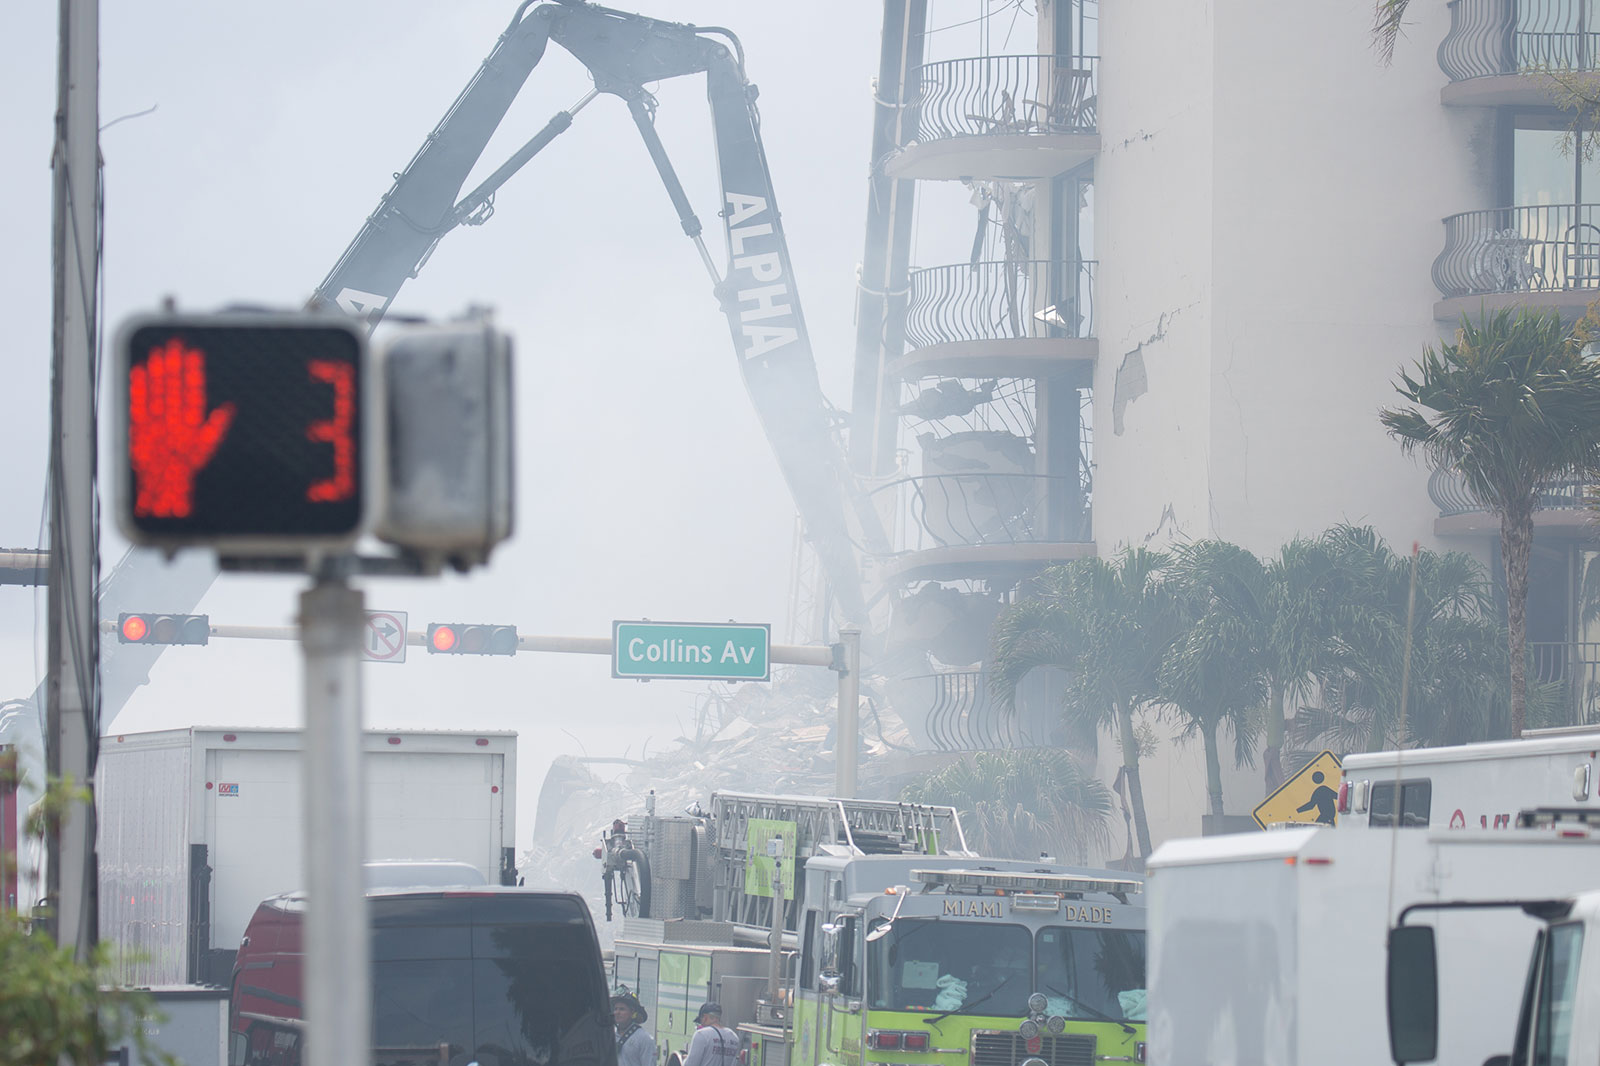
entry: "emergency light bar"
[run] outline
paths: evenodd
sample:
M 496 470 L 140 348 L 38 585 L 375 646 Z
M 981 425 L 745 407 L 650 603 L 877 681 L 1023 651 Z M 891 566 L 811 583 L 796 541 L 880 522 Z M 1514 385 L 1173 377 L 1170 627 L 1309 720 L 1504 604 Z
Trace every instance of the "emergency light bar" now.
M 1129 894 L 1142 892 L 1142 883 L 1134 880 L 1114 879 L 1091 879 L 1073 875 L 1038 872 L 1030 873 L 1014 873 L 986 870 L 914 870 L 911 878 L 925 886 L 1037 893 L 1080 893 Z
M 1580 826 L 1592 829 L 1600 828 L 1600 811 L 1588 808 L 1541 807 L 1533 809 L 1526 809 L 1519 812 L 1516 823 L 1518 828 L 1543 828 L 1565 826 Z

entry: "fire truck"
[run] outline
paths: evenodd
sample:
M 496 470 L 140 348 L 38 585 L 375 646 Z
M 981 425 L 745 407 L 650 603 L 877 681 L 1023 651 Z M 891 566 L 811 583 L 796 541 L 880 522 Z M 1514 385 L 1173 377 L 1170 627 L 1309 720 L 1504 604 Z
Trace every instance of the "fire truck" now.
M 662 1066 L 682 1066 L 701 1001 L 721 1003 L 724 1023 L 742 1033 L 750 1066 L 1057 1066 L 1143 1060 L 1145 1041 L 1145 916 L 1137 877 L 1055 863 L 985 858 L 968 849 L 957 812 L 949 807 L 867 800 L 718 793 L 683 816 L 656 815 L 649 801 L 644 816 L 614 823 L 598 851 L 606 867 L 608 914 L 620 905 L 621 928 L 614 940 L 614 986 L 636 993 L 648 1011 Z

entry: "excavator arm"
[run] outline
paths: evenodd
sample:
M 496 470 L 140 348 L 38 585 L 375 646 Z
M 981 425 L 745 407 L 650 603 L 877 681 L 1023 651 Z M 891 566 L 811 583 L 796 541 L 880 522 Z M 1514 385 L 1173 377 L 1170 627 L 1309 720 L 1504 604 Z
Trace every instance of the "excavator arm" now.
M 407 278 L 414 277 L 440 238 L 455 226 L 487 219 L 498 186 L 570 125 L 574 114 L 601 92 L 625 101 L 688 236 L 694 241 L 728 319 L 744 381 L 845 618 L 865 624 L 867 609 L 853 543 L 882 541 L 873 512 L 857 498 L 819 381 L 760 133 L 755 88 L 746 79 L 738 40 L 726 30 L 666 22 L 586 3 L 565 2 L 529 8 L 525 1 L 479 71 L 404 171 L 316 293 L 314 303 L 337 306 L 374 324 Z M 643 86 L 661 79 L 704 73 L 713 120 L 728 260 L 720 273 L 703 243 L 701 227 L 654 127 L 654 100 Z M 456 200 L 469 172 L 550 40 L 588 67 L 596 88 L 577 105 L 554 116 L 539 133 L 471 193 Z
M 420 148 L 311 298 L 315 307 L 337 307 L 374 326 L 406 280 L 416 276 L 441 238 L 457 226 L 487 221 L 500 186 L 573 123 L 573 116 L 602 92 L 624 99 L 688 235 L 694 240 L 731 329 L 741 373 L 843 616 L 852 623 L 866 625 L 868 608 L 854 543 L 878 548 L 885 542 L 874 513 L 853 484 L 817 374 L 760 134 L 755 89 L 745 77 L 740 44 L 728 30 L 666 22 L 574 0 L 546 3 L 524 0 L 483 64 Z M 723 198 L 721 212 L 729 256 L 720 272 L 707 250 L 696 218 L 654 128 L 654 100 L 643 86 L 666 78 L 705 73 Z M 592 74 L 595 88 L 571 108 L 560 112 L 488 177 L 464 195 L 460 190 L 551 40 L 573 54 Z M 165 564 L 149 549 L 133 549 L 102 584 L 102 611 L 151 609 L 147 597 L 158 587 L 162 610 L 185 613 L 197 606 L 215 575 L 199 553 Z M 161 648 L 111 647 L 107 653 L 101 727 L 106 729 L 159 656 Z

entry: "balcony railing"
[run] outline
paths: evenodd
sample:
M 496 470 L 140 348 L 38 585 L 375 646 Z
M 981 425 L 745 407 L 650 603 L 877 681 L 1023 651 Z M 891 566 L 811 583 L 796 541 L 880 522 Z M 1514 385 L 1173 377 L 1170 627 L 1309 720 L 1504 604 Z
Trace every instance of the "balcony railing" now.
M 1595 69 L 1600 48 L 1600 3 L 1589 0 L 1451 0 L 1451 28 L 1437 51 L 1440 68 L 1454 81 L 1543 70 L 1582 71 Z
M 906 338 L 912 349 L 954 342 L 1035 338 L 1090 338 L 1094 336 L 1093 308 L 1095 261 L 985 261 L 913 270 L 910 275 L 911 294 L 907 313 Z
M 1529 682 L 1551 687 L 1552 691 L 1544 693 L 1558 702 L 1552 709 L 1555 720 L 1546 723 L 1553 726 L 1590 724 L 1600 719 L 1600 642 L 1528 642 Z
M 1430 476 L 1428 490 L 1430 498 L 1439 509 L 1441 517 L 1486 512 L 1486 508 L 1471 495 L 1462 479 L 1452 471 L 1437 467 Z M 1570 478 L 1547 482 L 1539 491 L 1537 505 L 1540 510 L 1555 511 L 1579 510 L 1589 506 L 1587 490 L 1593 479 Z
M 1600 290 L 1600 204 L 1560 205 L 1500 208 L 1456 214 L 1445 219 L 1446 244 L 1432 268 L 1433 281 L 1445 298 L 1497 293 L 1582 291 Z
M 1012 55 L 951 60 L 926 64 L 920 70 L 920 114 L 917 139 L 924 142 L 944 138 L 1015 133 L 1035 134 L 1092 133 L 1096 130 L 1097 80 L 1097 57 Z
M 989 697 L 986 676 L 981 670 L 940 672 L 926 677 L 933 687 L 932 701 L 924 721 L 927 735 L 935 749 L 947 751 L 1010 749 L 1022 746 L 1015 714 L 1006 714 Z
M 949 547 L 1036 543 L 1087 543 L 1092 539 L 1089 497 L 1079 477 L 1024 474 L 972 473 L 928 475 L 901 479 L 881 485 L 871 494 L 895 493 L 893 506 L 901 521 L 900 549 L 907 552 Z

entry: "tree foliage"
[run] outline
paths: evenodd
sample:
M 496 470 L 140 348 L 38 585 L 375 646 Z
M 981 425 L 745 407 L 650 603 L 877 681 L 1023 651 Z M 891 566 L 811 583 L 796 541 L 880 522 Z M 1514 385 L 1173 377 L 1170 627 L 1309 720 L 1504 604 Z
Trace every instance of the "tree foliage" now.
M 109 949 L 101 944 L 86 961 L 76 958 L 71 948 L 58 946 L 50 936 L 13 912 L 0 910 L 0 1066 L 55 1066 L 65 1060 L 89 1066 L 107 1061 L 118 1046 L 131 1045 L 138 1061 L 149 1066 L 176 1066 L 175 1060 L 151 1047 L 143 1023 L 156 1017 L 154 1002 L 147 992 L 115 988 Z M 40 837 L 69 805 L 86 801 L 87 792 L 68 781 L 54 781 L 46 788 L 42 800 L 30 811 L 26 832 Z M 0 763 L 0 787 L 16 788 L 21 782 L 13 752 L 10 759 Z
M 1063 671 L 1062 710 L 1073 732 L 1093 738 L 1103 728 L 1116 737 L 1122 756 L 1122 775 L 1127 782 L 1139 855 L 1146 857 L 1151 849 L 1140 768 L 1141 746 L 1134 715 L 1146 707 L 1156 690 L 1156 670 L 1173 637 L 1176 618 L 1165 600 L 1159 577 L 1171 561 L 1167 554 L 1143 549 L 1126 549 L 1113 560 L 1087 559 L 1053 568 L 1043 574 L 1033 595 L 1004 612 L 996 623 L 990 667 L 991 690 L 1002 707 L 1013 709 L 1018 685 L 1035 667 L 1052 666 Z
M 1506 641 L 1485 569 L 1464 553 L 1419 551 L 1415 616 L 1409 623 L 1412 661 L 1409 680 L 1405 676 L 1411 558 L 1391 550 L 1371 528 L 1341 525 L 1312 538 L 1296 538 L 1264 561 L 1237 545 L 1215 540 L 1193 542 L 1168 553 L 1129 550 L 1113 560 L 1086 560 L 1051 569 L 1031 595 L 1004 611 L 996 624 L 990 671 L 993 693 L 1008 706 L 1024 676 L 1039 665 L 1062 670 L 1062 712 L 1071 722 L 1114 731 L 1137 781 L 1139 750 L 1133 712 L 1175 713 L 1204 747 L 1211 811 L 1222 812 L 1222 741 L 1231 736 L 1235 764 L 1252 765 L 1259 749 L 1274 763 L 1285 750 L 1297 756 L 1327 746 L 1342 754 L 1393 745 L 1459 743 L 1509 735 Z M 1408 718 L 1402 731 L 1398 714 L 1404 682 Z M 1268 767 L 1265 792 L 1280 782 Z M 1142 792 L 1135 810 L 1143 816 Z
M 1487 572 L 1466 553 L 1418 550 L 1415 605 L 1410 622 L 1411 668 L 1407 678 L 1405 668 L 1412 558 L 1392 551 L 1370 527 L 1342 526 L 1327 531 L 1319 540 L 1334 563 L 1337 579 L 1328 590 L 1328 606 L 1336 619 L 1316 670 L 1314 700 L 1298 709 L 1295 734 L 1306 750 L 1328 747 L 1340 752 L 1376 750 L 1399 745 L 1456 744 L 1510 735 L 1504 629 L 1499 624 Z M 1404 683 L 1407 720 L 1403 733 L 1398 719 Z
M 1063 749 L 1030 749 L 1010 751 L 983 751 L 967 754 L 903 792 L 907 801 L 952 804 L 960 813 L 969 846 L 988 856 L 1033 859 L 1047 853 L 1064 861 L 1085 862 L 1091 850 L 1104 848 L 1109 840 L 1107 820 L 1112 808 L 1111 791 L 1071 754 Z
M 1534 516 L 1541 485 L 1564 478 L 1600 474 L 1600 361 L 1584 355 L 1593 332 L 1590 320 L 1568 329 L 1556 313 L 1521 309 L 1464 321 L 1455 342 L 1427 348 L 1413 368 L 1403 370 L 1395 388 L 1408 405 L 1381 411 L 1380 420 L 1408 453 L 1420 452 L 1432 466 L 1457 473 L 1474 499 L 1501 520 L 1501 553 L 1506 577 L 1512 735 L 1520 734 L 1526 722 L 1526 605 Z

